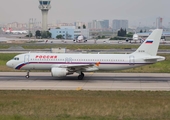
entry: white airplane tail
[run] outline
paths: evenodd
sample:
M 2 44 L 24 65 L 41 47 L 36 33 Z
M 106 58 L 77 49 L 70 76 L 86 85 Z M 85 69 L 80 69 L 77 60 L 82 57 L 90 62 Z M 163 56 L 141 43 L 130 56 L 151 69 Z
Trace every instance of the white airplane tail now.
M 6 32 L 6 29 L 5 28 L 1 28 L 3 32 Z
M 139 54 L 144 53 L 148 54 L 152 56 L 156 56 L 157 54 L 158 49 L 159 45 L 163 30 L 161 29 L 155 29 L 149 36 L 141 45 L 134 53 L 131 54 Z

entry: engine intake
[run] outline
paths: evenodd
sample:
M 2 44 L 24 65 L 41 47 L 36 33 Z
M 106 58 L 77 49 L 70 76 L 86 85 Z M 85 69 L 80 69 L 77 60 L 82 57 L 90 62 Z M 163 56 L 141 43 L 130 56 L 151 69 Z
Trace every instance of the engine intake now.
M 52 68 L 51 71 L 52 76 L 55 77 L 63 77 L 69 74 L 68 70 L 65 68 Z

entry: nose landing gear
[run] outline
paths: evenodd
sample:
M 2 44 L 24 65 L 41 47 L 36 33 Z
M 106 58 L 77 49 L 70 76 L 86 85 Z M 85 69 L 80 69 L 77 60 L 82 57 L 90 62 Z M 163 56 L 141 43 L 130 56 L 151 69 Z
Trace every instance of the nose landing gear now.
M 28 69 L 27 74 L 25 77 L 28 79 L 30 76 L 29 75 L 30 69 L 29 71 Z

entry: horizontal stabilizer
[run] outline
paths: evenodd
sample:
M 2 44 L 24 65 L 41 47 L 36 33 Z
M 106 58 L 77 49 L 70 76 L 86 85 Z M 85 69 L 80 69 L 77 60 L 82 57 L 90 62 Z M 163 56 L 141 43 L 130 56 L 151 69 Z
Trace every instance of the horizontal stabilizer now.
M 165 57 L 159 56 L 150 56 L 152 57 L 144 58 L 145 61 L 161 61 L 165 60 Z

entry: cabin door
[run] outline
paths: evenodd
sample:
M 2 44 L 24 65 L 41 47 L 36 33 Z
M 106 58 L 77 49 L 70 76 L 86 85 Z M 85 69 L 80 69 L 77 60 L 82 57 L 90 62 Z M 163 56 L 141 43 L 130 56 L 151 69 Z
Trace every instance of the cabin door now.
M 25 63 L 28 63 L 29 61 L 29 55 L 25 55 L 24 60 Z
M 132 54 L 130 57 L 129 55 L 129 65 L 135 65 L 135 58 Z

